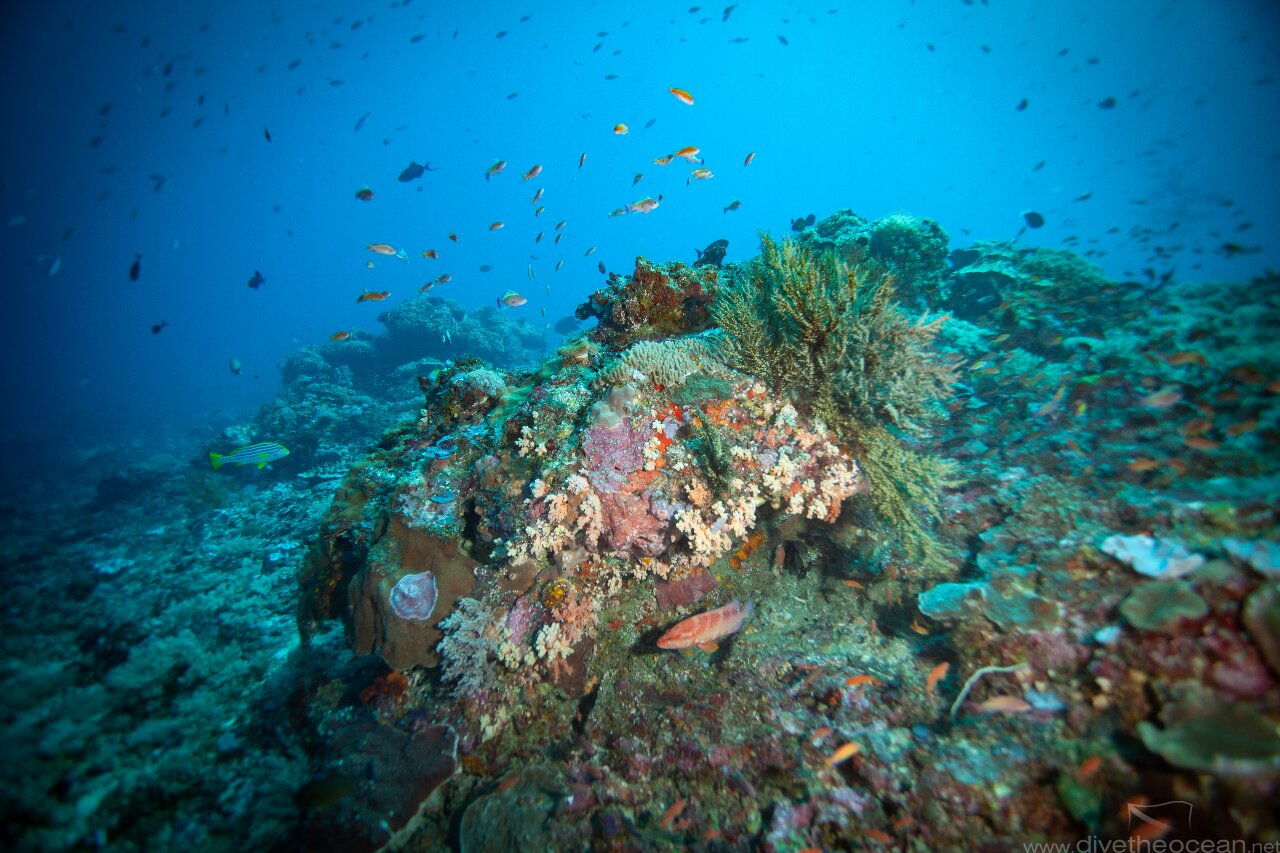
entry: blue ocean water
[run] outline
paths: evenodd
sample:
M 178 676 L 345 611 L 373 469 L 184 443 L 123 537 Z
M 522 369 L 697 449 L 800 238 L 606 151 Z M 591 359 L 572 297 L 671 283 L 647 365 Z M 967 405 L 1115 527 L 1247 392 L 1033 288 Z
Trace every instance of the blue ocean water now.
M 1191 281 L 1250 277 L 1277 262 L 1261 236 L 1277 228 L 1276 69 L 1266 37 L 1277 24 L 1271 3 L 975 3 L 737 4 L 725 21 L 723 7 L 493 4 L 419 4 L 227 4 L 214 9 L 156 3 L 19 6 L 4 12 L 3 248 L 11 268 L 3 357 L 11 396 L 24 412 L 3 425 L 7 436 L 117 427 L 126 434 L 216 410 L 241 412 L 275 393 L 275 365 L 296 348 L 350 327 L 376 330 L 378 305 L 354 304 L 363 289 L 390 290 L 396 303 L 442 271 L 455 279 L 438 290 L 468 307 L 489 303 L 509 288 L 532 290 L 524 314 L 534 321 L 563 317 L 602 280 L 595 264 L 626 272 L 637 256 L 692 260 L 694 248 L 726 237 L 731 261 L 754 253 L 758 232 L 785 233 L 792 218 L 846 207 L 873 219 L 899 209 L 935 219 L 957 243 L 1017 236 L 1025 210 L 1043 213 L 1046 225 L 1020 240 L 1055 247 L 1070 237 L 1114 278 L 1142 280 L 1144 267 Z M 686 186 L 691 164 L 655 165 L 652 160 L 686 145 L 698 146 L 716 178 Z M 607 218 L 621 205 L 662 193 L 662 207 L 650 215 Z M 409 264 L 368 255 L 369 242 L 406 248 Z M 569 223 L 559 247 L 532 241 L 562 219 Z M 409 184 L 396 178 L 412 160 L 438 169 Z M 1226 258 L 1218 248 L 1231 241 L 1260 251 Z M 541 186 L 546 212 L 536 219 L 528 199 Z M 483 173 L 498 158 L 511 165 L 488 183 Z M 673 85 L 695 95 L 690 108 L 667 93 Z M 257 269 L 267 280 L 259 291 L 245 286 Z M 534 163 L 545 167 L 538 180 L 519 180 Z M 369 204 L 353 196 L 366 183 L 376 194 Z M 139 281 L 127 276 L 137 253 L 142 256 Z M 233 355 L 245 366 L 241 377 L 226 370 Z M 439 249 L 440 263 L 422 261 L 421 250 Z
M 350 802 L 383 753 L 322 714 L 372 708 L 406 738 L 437 738 L 446 713 L 396 704 L 426 682 L 352 663 L 341 629 L 300 648 L 293 619 L 299 574 L 341 477 L 412 404 L 368 391 L 308 408 L 286 398 L 300 350 L 383 334 L 380 315 L 428 294 L 547 333 L 529 357 L 552 357 L 565 338 L 551 327 L 642 258 L 692 264 L 713 241 L 728 240 L 727 263 L 744 264 L 760 252 L 762 233 L 786 238 L 842 209 L 873 222 L 900 212 L 937 222 L 955 250 L 985 241 L 1074 252 L 1130 295 L 1072 318 L 1073 331 L 1103 337 L 1119 308 L 1131 330 L 1143 310 L 1166 320 L 1194 302 L 1200 312 L 1178 335 L 1133 346 L 1172 365 L 1214 326 L 1209 283 L 1263 281 L 1214 303 L 1224 314 L 1249 294 L 1274 316 L 1280 218 L 1280 8 L 1269 2 L 890 0 L 704 4 L 359 2 L 100 3 L 55 1 L 0 11 L 0 74 L 5 120 L 0 139 L 0 248 L 7 263 L 0 462 L 4 555 L 23 581 L 5 615 L 8 744 L 25 743 L 18 780 L 0 796 L 6 844 L 25 849 L 322 849 L 308 814 Z M 414 843 L 467 849 L 463 813 L 503 784 L 564 798 L 589 829 L 531 842 L 558 849 L 852 849 L 859 814 L 877 814 L 881 833 L 906 805 L 871 806 L 868 791 L 904 788 L 883 768 L 842 776 L 828 800 L 758 802 L 760 816 L 740 821 L 693 790 L 618 817 L 624 784 L 604 796 L 586 756 L 549 783 L 451 718 L 460 764 L 476 784 L 436 795 L 434 825 Z M 1146 510 L 1092 520 L 1139 535 L 1164 524 L 1223 567 L 1274 547 L 1275 406 L 1259 403 L 1213 434 L 1219 467 L 1192 468 L 1195 489 L 1164 473 Z M 1060 438 L 1134 442 L 1115 459 L 1055 463 L 1037 451 L 995 473 L 994 447 L 1031 445 L 1059 427 L 995 424 L 979 437 L 950 432 L 947 446 L 974 479 L 1000 483 L 1010 516 L 1062 498 L 1061 513 L 1087 516 L 1087 489 L 1145 474 L 1151 427 L 1079 422 Z M 931 790 L 1039 778 L 1050 750 L 997 747 L 974 732 L 937 745 L 966 782 L 918 773 Z M 957 559 L 955 582 L 1032 572 L 1031 534 L 1000 539 L 975 511 L 969 531 L 1008 562 Z M 1153 411 L 1184 405 L 1183 421 L 1239 399 L 1223 384 L 1185 382 L 1172 404 L 1155 381 L 1131 395 Z M 1019 649 L 1035 657 L 1058 635 L 1086 647 L 1130 590 L 1099 587 L 1091 619 L 1047 629 Z M 1102 825 L 1070 783 L 1048 783 L 1024 800 L 1025 815 L 1069 813 L 1080 833 Z M 1223 682 L 1275 720 L 1277 685 L 1256 651 Z M 291 461 L 210 473 L 206 454 L 273 440 L 294 445 Z M 1112 774 L 1105 796 L 1177 799 L 1168 772 L 1151 788 L 1152 757 Z M 1030 365 L 1023 414 L 1056 412 L 1069 369 Z M 1073 766 L 1102 751 L 1106 738 L 1067 713 L 1051 735 Z M 799 751 L 735 759 L 728 739 L 699 747 L 723 779 L 754 761 L 795 773 Z M 1212 517 L 1216 540 L 1158 501 L 1172 495 L 1193 505 L 1248 504 Z M 1222 617 L 1262 583 L 1199 591 Z M 771 534 L 755 558 L 793 567 L 803 548 Z M 893 757 L 917 720 L 897 719 L 879 732 L 878 755 Z M 939 655 L 927 687 L 960 690 L 958 658 Z M 897 586 L 876 615 L 913 640 Z M 1107 712 L 1109 700 L 1063 688 L 1054 706 Z M 1109 413 L 1077 388 L 1062 406 L 1081 419 Z M 1127 745 L 1138 720 L 1160 720 L 1154 701 L 1113 725 Z M 1084 370 L 1089 388 L 1114 389 L 1105 353 Z M 999 328 L 981 343 L 950 343 L 980 370 Z M 405 804 L 372 803 L 350 822 L 377 823 Z M 1057 494 L 1042 482 L 1068 470 L 1089 487 Z M 641 757 L 607 771 L 636 784 L 649 772 Z M 1178 637 L 1136 662 L 1194 654 Z M 614 719 L 610 748 L 646 752 Z M 798 682 L 831 662 L 787 661 Z M 995 417 L 976 391 L 960 417 Z M 1266 796 L 1241 794 L 1232 804 L 1265 815 Z M 369 765 L 336 772 L 344 746 Z M 1115 662 L 1102 661 L 1088 676 L 1116 683 Z M 1225 661 L 1235 639 L 1205 627 Z M 1275 395 L 1273 374 L 1238 379 Z M 445 464 L 457 438 L 429 437 Z M 762 543 L 726 551 L 744 565 Z M 393 835 L 371 830 L 352 850 Z M 1193 441 L 1226 423 L 1184 430 Z M 765 727 L 787 730 L 790 707 Z M 1245 356 L 1222 369 L 1261 369 Z M 636 689 L 653 706 L 676 700 Z M 1045 835 L 1070 837 L 1066 817 Z M 846 724 L 841 741 L 871 732 Z M 1254 836 L 1275 840 L 1274 819 Z M 197 719 L 210 729 L 183 741 Z

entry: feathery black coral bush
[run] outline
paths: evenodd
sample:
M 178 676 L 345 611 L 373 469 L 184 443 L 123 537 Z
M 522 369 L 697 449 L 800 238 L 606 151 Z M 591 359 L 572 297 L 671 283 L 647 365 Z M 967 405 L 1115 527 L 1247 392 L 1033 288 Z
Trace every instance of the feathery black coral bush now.
M 925 523 L 938 515 L 940 490 L 951 481 L 950 463 L 916 450 L 904 443 L 908 436 L 923 437 L 944 412 L 942 404 L 956 378 L 953 365 L 944 364 L 933 344 L 945 317 L 912 321 L 894 304 L 895 278 L 871 263 L 846 264 L 831 252 L 815 255 L 786 240 L 778 244 L 764 234 L 761 255 L 717 295 L 712 315 L 724 334 L 719 339 L 725 361 L 768 382 L 827 425 L 853 449 L 868 483 L 868 501 L 878 517 L 891 529 L 899 552 L 930 575 L 945 567 L 944 554 Z

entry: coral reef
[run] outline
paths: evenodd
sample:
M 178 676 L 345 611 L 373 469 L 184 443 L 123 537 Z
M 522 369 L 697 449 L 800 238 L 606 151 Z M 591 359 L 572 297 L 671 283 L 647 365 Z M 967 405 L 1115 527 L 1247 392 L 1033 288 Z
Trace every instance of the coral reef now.
M 659 265 L 637 257 L 635 271 L 629 277 L 611 273 L 608 286 L 595 292 L 575 310 L 578 320 L 596 318 L 599 324 L 589 332 L 590 339 L 611 350 L 618 351 L 640 341 L 665 339 L 706 329 L 710 323 L 710 309 L 717 292 L 717 268 L 691 268 L 677 262 Z
M 709 320 L 687 327 L 677 299 L 651 314 L 635 281 L 610 281 L 621 325 L 542 357 L 481 360 L 457 351 L 387 358 L 365 332 L 289 359 L 287 389 L 257 424 L 208 423 L 222 444 L 269 440 L 262 426 L 293 432 L 299 449 L 271 470 L 212 474 L 194 440 L 90 446 L 55 473 L 56 486 L 13 492 L 0 503 L 0 543 L 11 578 L 0 685 L 10 699 L 0 736 L 11 770 L 0 782 L 1 842 L 13 849 L 598 849 L 603 850 L 1002 849 L 1028 842 L 1133 844 L 1129 805 L 1194 802 L 1166 836 L 1275 842 L 1280 673 L 1276 543 L 1280 541 L 1280 357 L 1271 343 L 1280 321 L 1275 280 L 1156 290 L 1101 281 L 1074 255 L 983 245 L 939 260 L 945 241 L 907 216 L 867 223 L 839 213 L 745 264 L 696 270 L 716 287 Z M 961 286 L 980 257 L 1006 266 L 989 299 Z M 693 626 L 692 646 L 661 640 L 680 624 Z M 429 302 L 422 317 L 454 318 Z
M 871 506 L 897 537 L 903 554 L 933 574 L 943 570 L 945 560 L 921 521 L 921 515 L 938 517 L 937 497 L 950 476 L 951 466 L 914 449 L 888 430 L 921 435 L 945 413 L 940 406 L 957 374 L 931 350 L 943 317 L 912 322 L 892 304 L 896 279 L 877 266 L 849 267 L 830 252 L 817 256 L 790 242 L 778 244 L 765 237 L 761 255 L 746 275 L 723 289 L 713 313 L 723 332 L 725 359 L 748 373 L 770 378 L 774 392 L 788 395 L 852 444 L 866 475 Z

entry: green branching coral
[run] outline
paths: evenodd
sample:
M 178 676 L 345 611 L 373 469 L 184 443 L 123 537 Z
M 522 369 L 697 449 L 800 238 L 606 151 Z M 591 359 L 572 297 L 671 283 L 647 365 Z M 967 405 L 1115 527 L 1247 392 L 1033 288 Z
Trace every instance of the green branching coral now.
M 788 241 L 777 243 L 765 235 L 760 257 L 719 294 L 712 313 L 724 333 L 720 343 L 726 361 L 743 371 L 773 381 L 775 392 L 787 393 L 854 446 L 867 479 L 871 503 L 878 516 L 896 532 L 904 555 L 931 571 L 940 568 L 943 554 L 923 524 L 926 517 L 938 515 L 938 493 L 951 474 L 947 463 L 912 450 L 901 441 L 900 432 L 921 436 L 943 412 L 941 405 L 955 379 L 953 367 L 940 361 L 932 345 L 945 317 L 912 321 L 894 305 L 896 278 L 870 263 L 850 267 L 830 251 L 817 256 Z

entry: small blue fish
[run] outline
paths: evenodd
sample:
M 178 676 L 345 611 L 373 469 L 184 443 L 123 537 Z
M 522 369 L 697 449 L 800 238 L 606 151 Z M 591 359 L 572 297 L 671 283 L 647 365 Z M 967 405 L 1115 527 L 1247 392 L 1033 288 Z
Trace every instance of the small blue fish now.
M 441 504 L 445 504 L 453 502 L 456 496 L 453 492 L 444 492 L 442 493 L 431 495 L 429 499 L 434 503 Z
M 222 465 L 232 463 L 241 465 L 254 464 L 260 469 L 266 467 L 269 462 L 283 458 L 289 454 L 289 450 L 276 442 L 264 442 L 239 448 L 229 454 L 210 453 L 210 460 L 214 470 L 219 470 Z

